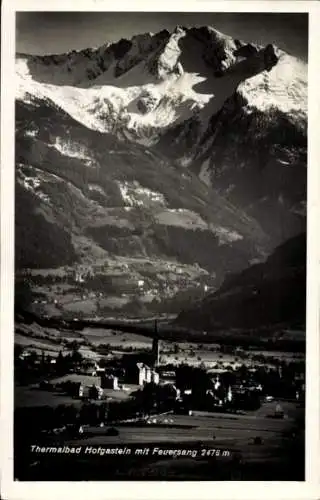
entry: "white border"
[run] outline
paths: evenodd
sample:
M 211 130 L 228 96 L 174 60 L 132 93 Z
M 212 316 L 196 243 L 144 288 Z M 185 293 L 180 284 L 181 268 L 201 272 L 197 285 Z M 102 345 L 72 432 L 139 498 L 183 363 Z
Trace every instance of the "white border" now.
M 254 500 L 267 498 L 306 500 L 320 499 L 320 451 L 319 362 L 320 358 L 319 327 L 319 265 L 320 259 L 318 230 L 320 213 L 319 208 L 320 179 L 317 161 L 320 157 L 320 143 L 317 131 L 320 121 L 320 104 L 318 86 L 318 77 L 320 73 L 320 31 L 319 27 L 320 7 L 319 2 L 285 1 L 245 1 L 177 0 L 173 2 L 164 0 L 155 8 L 150 1 L 140 0 L 133 5 L 133 1 L 81 0 L 59 0 L 43 2 L 43 0 L 4 0 L 2 7 L 1 82 L 1 293 L 1 339 L 1 429 L 0 442 L 1 464 L 1 496 L 7 500 L 40 500 L 59 497 L 69 498 L 74 496 L 78 499 L 94 496 L 95 500 L 102 498 L 115 500 L 126 499 L 150 500 L 155 499 L 239 499 Z M 306 482 L 151 482 L 53 482 L 13 482 L 12 414 L 13 404 L 13 326 L 14 228 L 14 93 L 15 10 L 26 11 L 93 11 L 234 12 L 309 12 L 309 92 L 308 203 L 308 257 L 307 272 L 308 276 L 307 307 L 307 357 Z

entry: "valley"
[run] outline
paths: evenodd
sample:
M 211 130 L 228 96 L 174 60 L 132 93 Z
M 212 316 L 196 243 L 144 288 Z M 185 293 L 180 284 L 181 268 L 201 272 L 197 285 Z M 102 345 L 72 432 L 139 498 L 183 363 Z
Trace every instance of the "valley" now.
M 306 376 L 306 284 L 307 138 L 308 64 L 274 44 L 240 39 L 221 33 L 211 26 L 179 26 L 136 34 L 97 46 L 55 54 L 16 53 L 15 151 L 14 431 L 15 437 L 15 477 L 20 480 L 67 480 L 145 479 L 208 480 L 303 480 Z M 129 447 L 163 447 L 194 450 L 187 457 L 147 456 L 109 457 L 81 456 L 81 449 L 109 446 Z M 45 452 L 61 444 L 80 449 L 72 465 L 66 453 L 57 457 Z M 44 456 L 29 449 L 37 443 L 45 448 Z M 212 452 L 213 448 L 223 451 L 221 457 Z

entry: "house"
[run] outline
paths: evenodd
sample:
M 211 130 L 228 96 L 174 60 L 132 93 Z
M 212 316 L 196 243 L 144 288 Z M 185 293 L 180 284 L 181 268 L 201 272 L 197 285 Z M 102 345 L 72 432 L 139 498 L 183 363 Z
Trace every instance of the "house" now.
M 281 405 L 279 404 L 277 404 L 276 407 L 275 412 L 274 414 L 275 418 L 282 418 L 280 419 L 284 418 L 284 412 Z
M 159 366 L 158 370 L 160 374 L 160 378 L 162 383 L 168 382 L 174 384 L 175 384 L 176 380 L 176 372 L 173 370 L 169 370 L 164 367 Z
M 103 368 L 98 365 L 96 365 L 96 375 L 99 376 L 103 376 L 101 375 L 105 374 L 105 368 Z
M 147 382 L 147 371 L 150 370 L 149 367 L 148 367 L 142 363 L 137 363 L 138 377 L 138 381 L 137 381 L 139 386 L 143 386 L 145 382 L 146 380 Z
M 157 373 L 157 372 L 153 370 L 151 373 L 151 380 L 153 383 L 158 385 L 160 380 L 159 373 Z
M 169 382 L 166 382 L 162 383 L 162 386 L 165 387 L 167 392 L 173 396 L 175 400 L 179 400 L 181 397 L 181 393 L 180 389 L 177 388 L 176 385 Z
M 139 386 L 143 386 L 146 383 L 150 383 L 152 382 L 156 384 L 159 384 L 159 374 L 154 370 L 153 370 L 148 366 L 142 363 L 137 363 L 136 368 L 137 366 L 137 382 Z
M 100 400 L 101 400 L 104 392 L 102 387 L 94 385 L 93 385 L 89 387 L 89 393 L 88 395 L 89 399 Z
M 214 385 L 214 390 L 216 391 L 220 388 L 221 384 L 219 375 L 218 375 L 213 379 L 211 379 Z
M 97 362 L 85 360 L 82 364 L 81 369 L 81 373 L 88 375 L 95 376 L 97 376 L 102 374 L 105 372 L 105 368 L 101 368 L 97 363 Z
M 85 280 L 82 273 L 78 271 L 76 272 L 75 273 L 74 278 L 75 282 L 80 283 L 84 283 L 85 281 Z
M 229 386 L 226 398 L 226 400 L 229 404 L 231 402 L 233 398 L 232 391 L 231 387 Z
M 101 388 L 106 389 L 119 390 L 118 379 L 119 378 L 111 374 L 109 375 L 105 374 L 101 376 Z
M 29 351 L 24 351 L 19 355 L 19 359 L 24 360 L 30 356 L 31 356 L 31 352 Z

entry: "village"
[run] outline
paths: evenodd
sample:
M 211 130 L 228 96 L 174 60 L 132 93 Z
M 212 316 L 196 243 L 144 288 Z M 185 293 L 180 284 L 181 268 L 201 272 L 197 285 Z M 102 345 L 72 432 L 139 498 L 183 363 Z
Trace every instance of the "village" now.
M 60 353 L 56 357 L 32 352 L 19 346 L 15 351 L 16 379 L 25 382 L 29 376 L 29 386 L 16 387 L 17 414 L 36 410 L 37 416 L 33 421 L 37 429 L 43 432 L 65 432 L 67 428 L 75 435 L 83 435 L 87 426 L 105 427 L 107 433 L 118 433 L 114 426 L 129 422 L 139 422 L 144 425 L 163 423 L 169 425 L 174 423 L 173 415 L 183 415 L 191 417 L 199 411 L 224 415 L 228 414 L 239 415 L 252 414 L 267 405 L 269 409 L 265 417 L 273 419 L 286 419 L 287 415 L 283 408 L 283 401 L 304 408 L 305 392 L 304 366 L 301 361 L 283 361 L 276 367 L 270 367 L 259 364 L 255 369 L 243 363 L 233 366 L 215 369 L 206 366 L 203 362 L 196 365 L 190 365 L 186 363 L 164 363 L 161 354 L 161 344 L 155 327 L 155 333 L 150 350 L 130 350 L 119 356 L 102 356 L 98 361 L 84 357 L 76 346 L 69 354 Z M 23 400 L 20 395 L 27 391 L 27 408 L 23 408 Z M 44 417 L 39 424 L 39 416 L 46 407 L 47 423 Z M 164 419 L 158 415 L 167 415 Z

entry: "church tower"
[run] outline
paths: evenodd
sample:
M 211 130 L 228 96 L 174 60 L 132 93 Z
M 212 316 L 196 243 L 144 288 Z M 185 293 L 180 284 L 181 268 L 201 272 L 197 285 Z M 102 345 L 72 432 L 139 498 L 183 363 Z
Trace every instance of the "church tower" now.
M 158 329 L 157 320 L 155 320 L 154 334 L 153 338 L 152 349 L 153 361 L 154 367 L 157 367 L 159 364 L 159 357 L 160 353 L 159 344 Z

